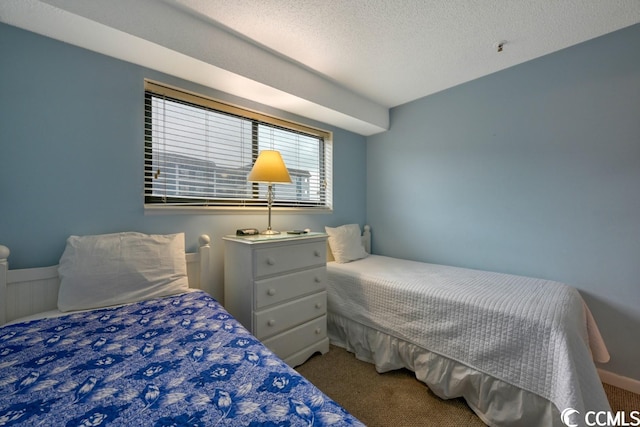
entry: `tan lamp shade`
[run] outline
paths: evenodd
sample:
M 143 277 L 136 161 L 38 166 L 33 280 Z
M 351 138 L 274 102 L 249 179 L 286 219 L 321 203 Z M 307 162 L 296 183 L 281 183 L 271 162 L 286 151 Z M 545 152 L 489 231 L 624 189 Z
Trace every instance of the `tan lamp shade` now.
M 259 155 L 253 167 L 247 178 L 248 181 L 254 182 L 277 183 L 291 183 L 291 178 L 279 151 L 271 150 L 264 150 L 259 153 Z

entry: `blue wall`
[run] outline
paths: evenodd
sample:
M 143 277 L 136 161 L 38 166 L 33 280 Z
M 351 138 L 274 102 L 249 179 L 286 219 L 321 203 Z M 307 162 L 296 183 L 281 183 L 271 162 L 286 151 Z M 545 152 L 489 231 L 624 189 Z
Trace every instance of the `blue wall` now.
M 425 261 L 564 281 L 580 289 L 598 322 L 613 359 L 602 368 L 640 381 L 640 169 L 640 25 L 634 26 L 392 109 L 390 131 L 367 138 L 367 221 L 373 228 L 373 252 Z
M 334 132 L 334 211 L 330 214 L 293 214 L 274 211 L 272 223 L 275 229 L 311 228 L 320 232 L 325 225 L 337 225 L 347 222 L 365 223 L 366 146 L 364 137 L 212 90 L 6 25 L 0 24 L 0 237 L 0 243 L 10 248 L 10 268 L 25 268 L 56 264 L 64 248 L 66 238 L 72 234 L 93 234 L 132 230 L 150 233 L 186 232 L 187 249 L 195 250 L 199 234 L 208 233 L 212 239 L 219 279 L 222 284 L 222 236 L 233 233 L 240 227 L 266 228 L 267 211 L 256 214 L 145 215 L 143 208 L 143 152 L 144 144 L 143 123 L 144 113 L 143 78 L 150 78 L 237 104 Z

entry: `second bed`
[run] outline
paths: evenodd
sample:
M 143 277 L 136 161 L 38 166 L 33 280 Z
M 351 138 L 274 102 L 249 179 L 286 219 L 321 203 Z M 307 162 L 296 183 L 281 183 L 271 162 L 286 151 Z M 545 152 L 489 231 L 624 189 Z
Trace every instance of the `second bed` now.
M 375 364 L 379 373 L 407 367 L 436 394 L 443 398 L 464 397 L 468 404 L 486 424 L 494 426 L 562 426 L 561 412 L 570 408 L 583 415 L 587 411 L 609 411 L 610 407 L 594 363 L 608 361 L 609 355 L 591 313 L 576 289 L 562 283 L 526 277 L 431 264 L 376 255 L 369 255 L 352 262 L 328 262 L 328 331 L 331 342 L 354 353 L 358 358 Z M 580 423 L 575 413 L 571 421 Z M 333 230 L 328 229 L 330 244 Z

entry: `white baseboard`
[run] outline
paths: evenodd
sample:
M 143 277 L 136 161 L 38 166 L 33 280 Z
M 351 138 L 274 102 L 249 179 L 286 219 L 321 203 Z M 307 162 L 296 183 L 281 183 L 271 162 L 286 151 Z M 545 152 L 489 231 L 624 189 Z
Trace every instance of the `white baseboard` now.
M 613 373 L 603 370 L 598 368 L 598 373 L 601 381 L 607 384 L 615 386 L 640 395 L 640 381 Z

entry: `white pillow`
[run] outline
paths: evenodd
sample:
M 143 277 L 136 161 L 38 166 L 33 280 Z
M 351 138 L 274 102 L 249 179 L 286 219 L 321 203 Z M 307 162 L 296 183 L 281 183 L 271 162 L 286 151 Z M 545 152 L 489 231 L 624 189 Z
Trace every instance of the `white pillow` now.
M 132 232 L 87 236 L 70 236 L 67 240 L 66 247 L 59 263 L 58 271 L 61 282 L 58 297 L 58 310 L 65 311 L 88 309 L 139 301 L 151 298 L 185 292 L 188 288 L 188 283 L 185 253 L 184 233 L 165 235 L 149 235 Z
M 335 228 L 325 227 L 325 230 L 328 235 L 328 240 L 330 248 L 336 262 L 341 263 L 345 263 L 367 257 L 368 255 L 363 246 L 360 228 L 358 224 L 347 224 Z

